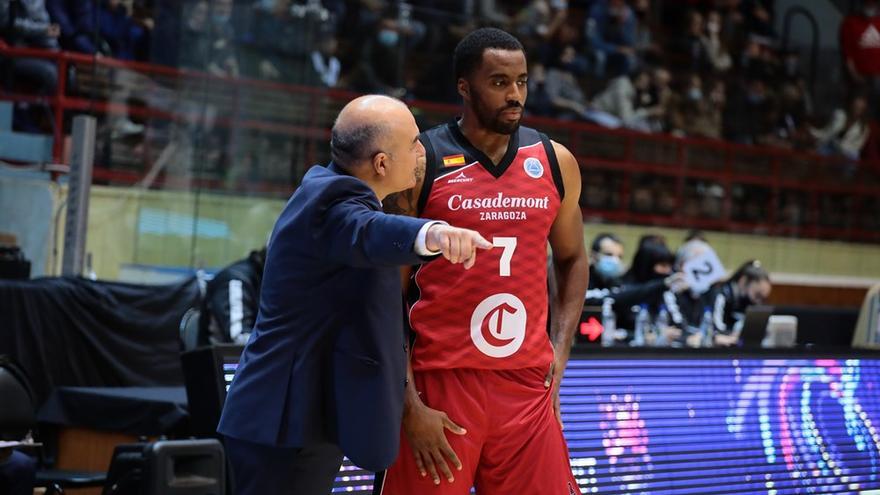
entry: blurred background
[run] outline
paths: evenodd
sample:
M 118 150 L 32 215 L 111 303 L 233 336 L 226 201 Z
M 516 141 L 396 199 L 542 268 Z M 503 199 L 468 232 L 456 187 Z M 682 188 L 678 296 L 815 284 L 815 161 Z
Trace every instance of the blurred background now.
M 589 241 L 598 231 L 615 231 L 629 246 L 643 233 L 662 233 L 675 248 L 690 228 L 709 231 L 720 258 L 731 268 L 748 258 L 759 258 L 772 273 L 840 284 L 834 277 L 880 278 L 880 187 L 877 29 L 868 29 L 877 1 L 689 1 L 603 0 L 283 1 L 46 0 L 33 2 L 3 2 L 2 89 L 0 115 L 0 229 L 31 263 L 31 276 L 61 274 L 73 115 L 87 114 L 97 118 L 85 235 L 83 276 L 134 282 L 162 282 L 183 278 L 201 269 L 211 273 L 263 245 L 274 219 L 308 167 L 328 160 L 329 127 L 338 108 L 357 93 L 382 92 L 407 100 L 424 130 L 457 114 L 450 53 L 461 37 L 475 26 L 494 25 L 516 34 L 527 47 L 530 72 L 527 125 L 538 127 L 574 151 L 582 168 L 585 235 Z
M 46 445 L 38 454 L 38 486 L 107 492 L 133 470 L 114 464 L 134 452 L 152 479 L 168 459 L 202 458 L 179 472 L 213 479 L 203 493 L 223 492 L 222 448 L 216 443 L 155 444 L 163 438 L 210 437 L 256 313 L 266 240 L 277 216 L 309 167 L 329 162 L 330 126 L 341 106 L 360 93 L 385 93 L 407 101 L 423 130 L 454 118 L 461 110 L 452 73 L 452 49 L 473 28 L 496 25 L 516 35 L 527 49 L 530 88 L 524 122 L 571 149 L 581 166 L 584 236 L 591 261 L 591 278 L 572 359 L 563 384 L 563 411 L 574 471 L 584 491 L 608 493 L 753 493 L 848 492 L 880 488 L 880 439 L 869 421 L 879 410 L 880 362 L 874 352 L 849 348 L 880 345 L 880 0 L 0 0 L 0 368 L 0 442 L 0 464 L 17 442 L 36 439 Z M 369 493 L 374 478 L 346 462 L 334 491 Z M 29 392 L 10 384 L 16 364 Z M 5 415 L 27 398 L 24 418 Z M 724 347 L 685 354 L 675 347 Z M 59 476 L 50 467 L 91 471 Z M 800 393 L 797 415 L 784 401 Z M 608 354 L 589 353 L 600 346 L 624 348 Z M 629 347 L 653 347 L 641 355 Z

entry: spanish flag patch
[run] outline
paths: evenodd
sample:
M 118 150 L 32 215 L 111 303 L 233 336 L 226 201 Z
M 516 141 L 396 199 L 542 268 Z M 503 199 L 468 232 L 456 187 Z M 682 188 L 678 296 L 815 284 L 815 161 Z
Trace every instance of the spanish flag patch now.
M 465 165 L 465 159 L 463 154 L 459 154 L 457 155 L 443 156 L 443 166 L 448 167 L 460 165 Z

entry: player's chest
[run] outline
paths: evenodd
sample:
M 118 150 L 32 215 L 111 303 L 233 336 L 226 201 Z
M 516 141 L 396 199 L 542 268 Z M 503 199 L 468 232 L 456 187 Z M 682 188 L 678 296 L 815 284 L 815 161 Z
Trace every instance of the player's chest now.
M 476 163 L 441 172 L 434 181 L 424 211 L 424 217 L 446 220 L 457 226 L 471 228 L 481 231 L 487 228 L 506 230 L 514 229 L 530 230 L 539 235 L 548 230 L 556 216 L 560 204 L 559 196 L 548 167 L 538 159 L 528 157 L 516 161 L 498 177 L 486 170 L 482 164 Z

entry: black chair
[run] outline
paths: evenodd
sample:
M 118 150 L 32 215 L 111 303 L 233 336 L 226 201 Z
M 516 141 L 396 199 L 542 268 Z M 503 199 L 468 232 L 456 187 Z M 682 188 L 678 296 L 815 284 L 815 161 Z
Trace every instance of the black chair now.
M 5 359 L 0 359 L 0 401 L 3 405 L 0 409 L 0 435 L 9 439 L 23 439 L 32 429 L 36 423 L 36 410 L 33 398 L 33 394 L 27 377 L 17 365 Z M 65 489 L 96 487 L 103 487 L 106 476 L 104 473 L 71 471 L 40 468 L 37 472 L 35 487 L 45 488 L 46 495 L 63 494 Z
M 200 312 L 199 308 L 191 308 L 182 316 L 179 327 L 182 351 L 189 351 L 195 349 L 199 346 Z

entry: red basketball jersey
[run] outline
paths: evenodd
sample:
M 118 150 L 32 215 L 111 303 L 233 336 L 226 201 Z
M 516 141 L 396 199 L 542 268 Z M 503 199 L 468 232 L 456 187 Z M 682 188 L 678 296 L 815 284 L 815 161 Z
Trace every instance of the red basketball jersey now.
M 471 145 L 454 122 L 428 130 L 420 136 L 427 151 L 427 171 L 420 199 L 420 217 L 446 221 L 453 226 L 474 229 L 497 247 L 478 251 L 476 264 L 469 270 L 440 258 L 419 267 L 414 272 L 409 317 L 416 339 L 413 348 L 412 366 L 414 370 L 460 368 L 493 369 L 515 369 L 550 365 L 553 355 L 547 331 L 548 300 L 547 279 L 548 236 L 564 194 L 559 167 L 549 139 L 535 130 L 522 127 L 511 136 L 507 152 L 499 164 L 493 165 L 488 157 Z

